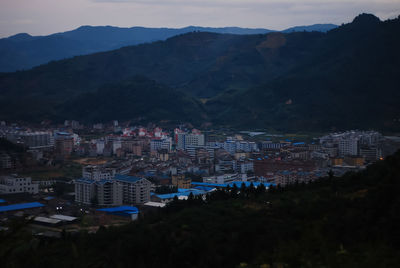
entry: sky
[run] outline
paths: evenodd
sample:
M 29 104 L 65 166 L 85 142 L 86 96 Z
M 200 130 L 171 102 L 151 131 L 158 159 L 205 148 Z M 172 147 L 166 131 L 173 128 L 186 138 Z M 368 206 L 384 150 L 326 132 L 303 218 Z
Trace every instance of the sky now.
M 282 30 L 294 26 L 307 25 L 319 23 L 329 23 L 340 24 L 349 22 L 360 13 L 372 13 L 384 20 L 390 18 L 394 18 L 400 15 L 400 0 L 0 0 L 0 37 L 6 37 L 18 33 L 24 32 L 34 35 L 45 35 L 74 29 L 82 25 L 109 25 L 123 27 L 141 26 L 150 27 L 164 27 L 179 28 L 191 25 L 213 27 L 234 26 L 254 28 L 264 28 L 276 30 Z

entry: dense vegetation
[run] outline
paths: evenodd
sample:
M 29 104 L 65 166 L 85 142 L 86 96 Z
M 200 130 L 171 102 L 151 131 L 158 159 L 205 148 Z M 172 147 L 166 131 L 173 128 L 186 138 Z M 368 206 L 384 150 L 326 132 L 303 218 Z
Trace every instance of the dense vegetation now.
M 188 201 L 175 201 L 165 209 L 161 209 L 157 213 L 147 214 L 137 222 L 118 228 L 101 228 L 96 235 L 83 234 L 73 237 L 66 235 L 61 239 L 41 239 L 30 235 L 22 225 L 15 225 L 12 232 L 1 233 L 0 257 L 7 267 L 204 267 L 398 267 L 400 260 L 400 213 L 400 151 L 394 155 L 369 167 L 363 172 L 350 174 L 337 178 L 331 175 L 308 185 L 295 185 L 284 188 L 274 188 L 266 192 L 263 188 L 231 189 L 227 191 L 218 191 L 208 197 L 206 201 L 190 197 Z
M 398 87 L 400 53 L 399 18 L 382 22 L 376 16 L 364 14 L 359 16 L 352 22 L 325 33 L 317 32 L 272 33 L 253 35 L 238 35 L 197 32 L 176 36 L 164 41 L 122 48 L 117 50 L 53 62 L 27 71 L 0 75 L 0 119 L 30 121 L 76 119 L 87 122 L 97 120 L 106 121 L 110 119 L 133 119 L 140 114 L 146 121 L 179 120 L 198 124 L 205 122 L 234 127 L 273 128 L 284 131 L 310 130 L 324 131 L 354 128 L 372 128 L 390 131 L 400 131 L 400 106 L 396 104 L 400 98 Z M 125 81 L 137 76 L 144 76 L 161 84 L 157 86 L 153 83 L 133 83 L 128 89 Z M 121 96 L 114 94 L 112 102 L 105 97 L 114 89 L 103 85 L 111 83 Z M 173 105 L 176 109 L 170 112 L 164 112 L 165 106 L 160 100 Z M 117 104 L 126 102 L 122 96 L 127 96 L 131 103 L 129 108 Z M 87 107 L 96 107 L 92 112 L 88 112 Z M 150 108 L 145 110 L 143 101 Z M 160 95 L 160 89 L 167 91 Z M 192 120 L 194 113 L 199 115 Z
M 271 81 L 264 85 L 255 87 L 243 92 L 232 94 L 227 93 L 213 100 L 208 103 L 208 110 L 215 110 L 218 115 L 215 122 L 224 123 L 234 115 L 235 121 L 229 120 L 230 124 L 245 124 L 249 126 L 272 126 L 286 130 L 313 129 L 325 129 L 329 130 L 357 128 L 371 128 L 400 131 L 400 112 L 398 103 L 400 99 L 398 79 L 400 72 L 398 65 L 400 61 L 400 35 L 396 34 L 400 29 L 400 18 L 384 22 L 371 15 L 360 15 L 350 24 L 344 25 L 331 31 L 326 35 L 322 37 L 316 51 L 302 63 L 285 75 Z

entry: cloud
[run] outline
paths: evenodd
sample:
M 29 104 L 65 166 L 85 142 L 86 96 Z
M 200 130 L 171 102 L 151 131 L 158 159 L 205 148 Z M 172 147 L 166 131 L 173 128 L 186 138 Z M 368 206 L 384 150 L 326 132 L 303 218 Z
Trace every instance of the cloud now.
M 0 37 L 20 32 L 28 32 L 34 35 L 51 33 L 69 30 L 84 25 L 110 25 L 124 27 L 140 26 L 153 27 L 171 27 L 176 28 L 193 25 L 216 27 L 224 26 L 259 27 L 279 30 L 293 26 L 320 23 L 332 23 L 339 24 L 349 22 L 360 13 L 372 13 L 383 19 L 397 17 L 400 13 L 400 0 L 70 0 L 66 1 L 44 0 L 0 0 Z
M 20 19 L 12 21 L 11 20 L 11 24 L 22 25 L 30 25 L 35 23 L 35 21 L 30 19 Z

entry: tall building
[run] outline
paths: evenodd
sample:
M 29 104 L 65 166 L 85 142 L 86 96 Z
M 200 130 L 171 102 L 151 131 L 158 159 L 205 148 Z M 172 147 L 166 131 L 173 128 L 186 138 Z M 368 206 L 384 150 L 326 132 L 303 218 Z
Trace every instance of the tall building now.
M 75 180 L 75 200 L 76 202 L 89 205 L 90 204 L 97 204 L 101 206 L 112 206 L 121 205 L 123 202 L 123 186 L 117 182 L 112 180 L 103 179 L 98 181 L 87 179 L 82 178 L 82 179 Z
M 357 138 L 348 138 L 346 139 L 341 139 L 339 142 L 339 148 L 338 146 L 340 156 L 345 156 L 349 155 L 353 156 L 358 155 L 359 151 L 358 149 L 359 147 L 359 139 Z
M 55 138 L 55 145 L 56 153 L 61 156 L 68 156 L 73 152 L 74 148 L 74 141 L 73 137 L 70 133 L 64 132 L 57 132 Z
M 145 203 L 150 201 L 150 193 L 151 183 L 147 179 L 117 174 L 114 179 L 117 183 L 118 182 L 123 185 L 123 204 L 138 204 Z

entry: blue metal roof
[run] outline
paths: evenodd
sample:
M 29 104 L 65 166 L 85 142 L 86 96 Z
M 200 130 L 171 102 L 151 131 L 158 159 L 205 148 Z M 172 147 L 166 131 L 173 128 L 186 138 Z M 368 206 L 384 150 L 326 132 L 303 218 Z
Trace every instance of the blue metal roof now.
M 192 193 L 194 196 L 202 194 L 205 194 L 206 192 L 202 190 L 194 189 L 186 189 L 187 191 L 175 193 L 171 193 L 167 194 L 155 195 L 161 199 L 171 199 L 175 197 L 176 196 L 188 196 Z
M 120 207 L 115 207 L 107 208 L 97 209 L 98 211 L 102 211 L 110 213 L 119 212 L 121 212 L 131 214 L 139 213 L 139 211 L 137 207 L 129 206 L 118 206 Z
M 110 183 L 114 182 L 111 180 L 105 179 L 101 179 L 103 180 L 96 181 L 96 184 L 101 184 Z
M 90 184 L 95 183 L 95 181 L 90 179 L 82 178 L 78 179 L 77 179 L 74 181 L 81 183 L 85 183 Z
M 178 193 L 185 192 L 189 189 L 179 188 L 177 189 Z
M 197 182 L 193 182 L 190 184 L 200 186 L 215 187 L 226 187 L 226 185 L 224 184 L 211 183 Z
M 4 199 L 0 199 L 0 203 L 5 203 L 6 201 Z
M 216 188 L 215 187 L 201 186 L 197 186 L 193 188 L 196 189 L 200 190 L 205 191 L 207 192 L 212 190 Z
M 31 203 L 25 203 L 9 205 L 5 206 L 1 206 L 0 208 L 0 212 L 4 212 L 18 210 L 34 208 L 43 207 L 44 205 L 38 202 L 33 202 Z
M 234 183 L 239 189 L 241 186 L 243 182 L 247 188 L 248 187 L 249 187 L 251 183 L 252 182 L 248 182 L 237 181 L 233 182 L 224 184 L 204 183 L 198 182 L 192 182 L 192 185 L 196 185 L 201 186 L 211 187 L 215 188 L 216 187 L 220 187 L 224 188 L 228 186 L 233 187 Z M 262 184 L 266 187 L 268 187 L 276 184 L 268 183 L 253 182 L 253 185 L 256 187 Z
M 53 199 L 56 197 L 50 196 L 43 198 L 44 200 L 48 201 Z
M 162 194 L 158 195 L 156 194 L 157 197 L 161 199 L 171 199 L 175 197 L 175 196 L 179 196 L 183 194 L 180 193 L 171 193 L 167 194 Z
M 138 181 L 142 179 L 142 178 L 130 176 L 126 175 L 116 174 L 114 179 L 120 181 L 133 183 Z
M 292 144 L 295 146 L 298 145 L 303 145 L 306 143 L 304 142 L 297 142 Z

